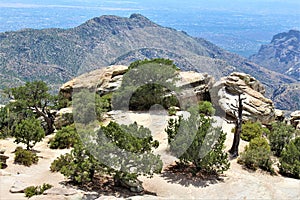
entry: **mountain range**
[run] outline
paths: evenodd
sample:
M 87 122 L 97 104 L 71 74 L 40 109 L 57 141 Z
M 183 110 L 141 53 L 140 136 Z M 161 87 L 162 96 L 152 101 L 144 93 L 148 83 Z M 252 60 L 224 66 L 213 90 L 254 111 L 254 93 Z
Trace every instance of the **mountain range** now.
M 34 29 L 24 29 L 17 31 L 0 33 L 0 74 L 1 78 L 0 83 L 1 88 L 15 86 L 23 83 L 27 81 L 38 80 L 43 80 L 47 82 L 54 91 L 58 89 L 60 85 L 74 77 L 94 69 L 105 67 L 114 64 L 120 64 L 127 65 L 136 60 L 148 58 L 148 59 L 160 57 L 172 59 L 178 67 L 184 70 L 193 70 L 199 72 L 205 72 L 213 76 L 217 79 L 223 76 L 227 76 L 234 71 L 242 72 L 250 74 L 263 83 L 266 88 L 268 97 L 280 98 L 280 89 L 283 85 L 290 90 L 289 84 L 298 84 L 297 77 L 295 79 L 294 73 L 286 73 L 288 70 L 279 71 L 264 64 L 257 59 L 258 55 L 263 53 L 262 49 L 257 55 L 247 59 L 235 54 L 229 52 L 201 38 L 190 37 L 187 33 L 170 28 L 160 26 L 139 14 L 133 14 L 128 18 L 108 15 L 94 18 L 76 27 L 68 29 L 59 29 L 55 28 L 38 30 Z M 291 110 L 300 109 L 300 105 L 289 104 L 286 100 L 280 101 L 279 108 Z M 275 96 L 273 92 L 277 92 Z

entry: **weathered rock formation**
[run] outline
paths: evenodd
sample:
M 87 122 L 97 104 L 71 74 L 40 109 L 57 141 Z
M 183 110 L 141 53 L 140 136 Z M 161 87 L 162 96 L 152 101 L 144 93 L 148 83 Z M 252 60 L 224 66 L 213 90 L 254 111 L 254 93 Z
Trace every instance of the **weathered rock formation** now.
M 192 71 L 180 71 L 179 74 L 179 78 L 180 78 L 176 84 L 176 86 L 180 88 L 181 89 L 180 94 L 181 97 L 183 101 L 187 100 L 189 102 L 194 103 L 199 101 L 200 100 L 204 100 L 209 101 L 211 100 L 209 92 L 213 85 L 215 81 L 213 77 L 205 73 L 199 73 Z
M 211 91 L 211 97 L 215 104 L 219 105 L 223 112 L 225 112 L 226 116 L 232 119 L 236 119 L 235 107 L 237 104 L 238 92 L 242 93 L 242 98 L 246 98 L 243 101 L 243 119 L 246 120 L 259 121 L 264 124 L 268 124 L 275 119 L 275 109 L 272 101 L 264 96 L 265 90 L 261 83 L 254 78 L 247 74 L 234 72 L 227 77 L 223 77 L 220 81 L 216 82 Z
M 290 121 L 292 126 L 293 125 L 296 129 L 300 130 L 300 110 L 296 111 L 292 113 L 291 113 L 290 117 L 291 117 Z
M 95 70 L 77 77 L 74 79 L 66 83 L 60 88 L 60 92 L 63 96 L 63 97 L 67 99 L 72 100 L 72 96 L 73 90 L 88 89 L 92 91 L 94 90 L 101 95 L 112 92 L 118 89 L 122 82 L 123 74 L 127 71 L 128 67 L 127 66 L 119 65 L 115 65 L 104 68 L 103 68 Z
M 72 94 L 74 90 L 88 89 L 102 95 L 116 91 L 121 85 L 123 78 L 124 73 L 127 71 L 128 67 L 121 65 L 114 65 L 108 67 L 99 69 L 82 75 L 64 84 L 60 89 L 60 93 L 67 99 L 72 100 Z M 181 93 L 183 93 L 179 95 L 187 95 L 186 98 L 196 98 L 193 100 L 210 100 L 209 90 L 210 90 L 214 82 L 214 80 L 211 75 L 199 73 L 192 71 L 184 72 L 180 71 L 178 75 L 180 79 L 176 85 L 182 89 Z M 56 114 L 60 116 L 60 113 Z

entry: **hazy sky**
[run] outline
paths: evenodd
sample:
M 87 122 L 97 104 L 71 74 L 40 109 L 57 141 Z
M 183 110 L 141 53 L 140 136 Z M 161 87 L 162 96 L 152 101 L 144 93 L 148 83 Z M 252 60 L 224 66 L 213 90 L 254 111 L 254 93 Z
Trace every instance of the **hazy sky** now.
M 10 0 L 9 2 L 6 0 L 0 0 L 0 7 L 28 7 L 51 6 L 71 7 L 73 6 L 78 7 L 82 6 L 97 7 L 104 7 L 107 5 L 114 6 L 114 8 L 124 8 L 124 6 L 130 9 L 146 9 L 149 7 L 156 6 L 157 8 L 188 9 L 216 9 L 223 10 L 221 9 L 245 12 L 258 12 L 265 13 L 263 12 L 286 13 L 288 14 L 293 13 L 300 13 L 300 0 L 163 0 L 165 1 L 159 0 L 139 0 L 117 1 L 113 1 L 79 0 Z

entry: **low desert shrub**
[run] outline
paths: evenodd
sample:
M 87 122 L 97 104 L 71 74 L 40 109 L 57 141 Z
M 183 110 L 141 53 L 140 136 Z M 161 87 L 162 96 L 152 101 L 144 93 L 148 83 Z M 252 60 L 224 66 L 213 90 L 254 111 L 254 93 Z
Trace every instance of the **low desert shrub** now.
M 24 149 L 21 147 L 17 147 L 15 151 L 15 156 L 14 161 L 15 163 L 27 166 L 31 166 L 33 164 L 37 164 L 38 160 L 37 154 L 29 150 Z
M 290 141 L 290 143 L 286 145 L 281 153 L 279 169 L 281 174 L 295 178 L 296 178 L 300 179 L 300 137 L 298 137 Z
M 215 114 L 215 109 L 213 107 L 211 102 L 207 101 L 200 101 L 198 105 L 198 107 L 199 113 L 206 114 L 204 115 L 211 116 Z
M 51 150 L 52 149 L 59 149 L 70 148 L 74 146 L 80 139 L 80 138 L 76 130 L 74 125 L 69 125 L 71 126 L 64 127 L 60 130 L 57 131 L 54 138 L 52 138 L 49 142 Z
M 258 122 L 254 122 L 246 121 L 242 126 L 241 139 L 245 141 L 250 141 L 255 138 L 260 137 L 265 133 L 267 134 L 270 131 L 266 128 L 262 127 L 262 125 Z
M 43 192 L 53 187 L 52 185 L 44 183 L 42 186 L 32 186 L 28 187 L 24 190 L 25 196 L 29 198 L 35 195 L 39 195 L 43 194 Z
M 245 151 L 243 152 L 238 160 L 238 163 L 243 165 L 249 169 L 256 170 L 259 168 L 272 173 L 274 172 L 272 167 L 271 152 L 270 147 L 266 139 L 261 137 L 257 137 L 253 139 L 252 139 L 249 144 L 245 147 Z

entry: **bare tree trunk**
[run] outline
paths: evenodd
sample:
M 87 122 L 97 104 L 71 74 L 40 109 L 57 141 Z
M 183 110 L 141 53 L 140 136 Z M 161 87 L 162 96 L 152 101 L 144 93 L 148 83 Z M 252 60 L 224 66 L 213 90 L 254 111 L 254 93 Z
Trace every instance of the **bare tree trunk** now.
M 240 137 L 242 129 L 242 116 L 243 106 L 242 101 L 245 100 L 241 98 L 241 94 L 239 92 L 238 97 L 238 114 L 235 127 L 235 130 L 233 143 L 231 149 L 230 148 L 229 152 L 233 158 L 237 157 L 239 155 L 238 150 L 240 139 Z
M 50 114 L 42 112 L 37 106 L 35 106 L 35 110 L 39 116 L 42 116 L 47 124 L 46 136 L 47 135 L 48 135 L 54 132 L 54 130 L 53 123 L 54 125 L 54 120 Z

